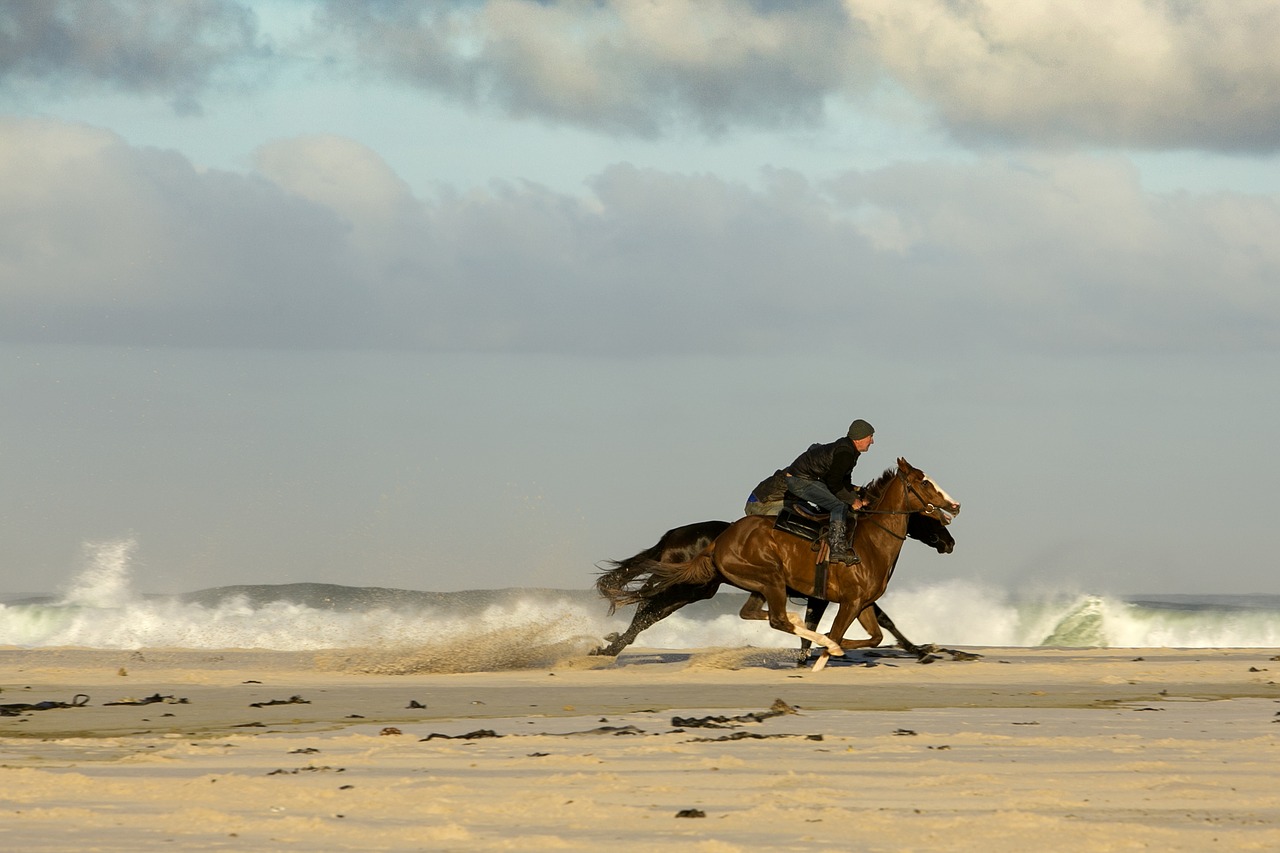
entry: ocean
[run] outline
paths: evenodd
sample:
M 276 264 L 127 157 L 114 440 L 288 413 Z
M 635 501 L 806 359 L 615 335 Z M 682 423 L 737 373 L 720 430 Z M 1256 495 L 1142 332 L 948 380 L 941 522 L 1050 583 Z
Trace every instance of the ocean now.
M 228 586 L 171 595 L 142 594 L 131 588 L 127 547 L 102 548 L 90 565 L 61 592 L 0 598 L 0 646 L 39 647 L 317 650 L 324 649 L 429 649 L 440 659 L 463 657 L 478 650 L 508 649 L 514 664 L 561 654 L 586 653 L 610 633 L 625 628 L 634 609 L 626 608 L 611 616 L 596 591 L 531 588 L 438 592 L 312 583 Z M 1156 595 L 1116 596 L 1078 592 L 1018 594 L 963 581 L 893 587 L 879 603 L 912 642 L 978 647 L 1280 648 L 1280 595 Z M 640 634 L 636 647 L 672 649 L 755 646 L 765 648 L 795 647 L 797 639 L 736 616 L 746 594 L 726 587 L 712 600 L 691 605 Z M 862 636 L 855 624 L 849 636 Z

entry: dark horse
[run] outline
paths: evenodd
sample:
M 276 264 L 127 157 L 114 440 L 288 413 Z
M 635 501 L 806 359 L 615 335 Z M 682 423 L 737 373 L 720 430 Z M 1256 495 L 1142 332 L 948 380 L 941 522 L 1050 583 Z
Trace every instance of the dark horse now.
M 627 559 L 609 562 L 610 568 L 597 577 L 596 586 L 601 595 L 611 602 L 610 614 L 616 610 L 615 597 L 643 572 L 648 562 L 683 563 L 700 554 L 731 524 L 727 521 L 713 520 L 686 525 L 667 531 L 655 545 Z M 713 597 L 721 585 L 720 579 L 716 578 L 702 585 L 675 585 L 652 597 L 640 599 L 630 624 L 625 631 L 605 636 L 605 644 L 594 650 L 591 654 L 615 656 L 632 643 L 642 631 L 687 605 Z M 859 614 L 859 622 L 872 639 L 871 647 L 879 646 L 883 638 L 882 627 L 893 635 L 900 646 L 925 663 L 935 659 L 932 646 L 919 647 L 904 636 L 877 603 Z M 907 536 L 933 547 L 941 554 L 952 553 L 956 541 L 942 522 L 933 516 L 914 512 L 908 519 Z M 816 629 L 828 603 L 824 599 L 808 597 L 805 627 Z M 810 641 L 802 640 L 801 649 L 807 649 Z
M 852 547 L 861 557 L 860 564 L 826 563 L 799 537 L 774 529 L 771 516 L 748 516 L 730 524 L 706 550 L 681 563 L 648 562 L 641 573 L 611 598 L 615 605 L 638 603 L 679 585 L 703 585 L 719 579 L 752 594 L 739 613 L 743 619 L 767 619 L 774 629 L 806 638 L 826 647 L 814 670 L 823 668 L 829 655 L 842 655 L 845 649 L 868 647 L 870 640 L 844 640 L 845 633 L 857 617 L 883 594 L 907 536 L 908 518 L 914 512 L 930 513 L 948 522 L 961 506 L 922 472 L 900 457 L 896 469 L 889 469 L 867 489 L 870 499 L 862 514 L 869 517 L 856 526 Z M 834 601 L 840 606 L 828 635 L 819 634 L 786 609 L 789 593 Z

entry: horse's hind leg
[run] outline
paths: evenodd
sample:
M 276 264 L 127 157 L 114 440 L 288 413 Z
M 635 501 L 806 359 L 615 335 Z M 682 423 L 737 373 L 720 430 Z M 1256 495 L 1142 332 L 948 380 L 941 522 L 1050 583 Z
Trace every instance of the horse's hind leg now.
M 591 655 L 616 656 L 634 641 L 640 633 L 688 604 L 713 597 L 720 585 L 719 580 L 711 583 L 700 585 L 678 585 L 663 591 L 653 598 L 641 600 L 628 628 L 620 634 L 612 634 L 605 638 L 606 643 L 592 651 Z
M 758 592 L 751 592 L 739 613 L 740 618 L 747 620 L 765 620 L 770 617 L 767 611 L 765 598 Z
M 747 620 L 768 620 L 771 626 L 778 630 L 795 634 L 812 642 L 819 642 L 836 654 L 842 653 L 829 639 L 815 631 L 809 630 L 797 615 L 789 613 L 786 609 L 785 593 L 780 605 L 776 606 L 767 599 L 765 595 L 759 592 L 751 592 L 739 613 L 740 618 Z
M 823 599 L 811 597 L 807 599 L 805 622 L 805 627 L 811 631 L 816 631 L 829 602 Z M 802 666 L 806 663 L 811 643 L 809 639 L 802 637 L 800 641 L 800 650 L 801 654 L 797 662 L 797 666 Z
M 821 634 L 806 628 L 802 619 L 798 615 L 787 612 L 785 617 L 789 628 L 779 628 L 789 632 L 823 645 L 828 653 L 832 655 L 843 655 L 843 650 L 840 645 Z
M 639 633 L 675 610 L 679 608 L 679 604 L 663 613 L 663 608 L 650 599 L 639 602 L 631 622 L 625 631 L 620 634 L 615 632 L 604 637 L 605 644 L 594 649 L 588 654 L 615 657 L 635 640 Z
M 760 596 L 767 603 L 768 611 L 767 616 L 770 626 L 777 630 L 793 634 L 824 646 L 831 654 L 840 655 L 844 652 L 838 644 L 827 637 L 807 628 L 800 617 L 787 611 L 787 598 L 785 588 L 762 590 Z M 752 618 L 745 615 L 752 604 L 750 597 L 741 614 L 745 618 Z

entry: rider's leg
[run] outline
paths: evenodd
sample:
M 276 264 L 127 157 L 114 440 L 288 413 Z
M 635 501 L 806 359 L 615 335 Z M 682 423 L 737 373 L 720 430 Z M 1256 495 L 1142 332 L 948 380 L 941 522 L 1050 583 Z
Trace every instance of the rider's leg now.
M 846 534 L 846 520 L 843 513 L 839 514 L 832 512 L 830 518 L 828 536 L 831 551 L 830 558 L 834 561 L 849 564 L 856 564 L 860 562 L 849 543 L 849 539 Z
M 840 500 L 821 482 L 793 476 L 787 476 L 787 489 L 793 494 L 820 507 L 830 513 L 828 536 L 832 560 L 849 564 L 857 563 L 858 559 L 849 546 L 846 534 L 846 520 L 849 507 L 845 502 Z

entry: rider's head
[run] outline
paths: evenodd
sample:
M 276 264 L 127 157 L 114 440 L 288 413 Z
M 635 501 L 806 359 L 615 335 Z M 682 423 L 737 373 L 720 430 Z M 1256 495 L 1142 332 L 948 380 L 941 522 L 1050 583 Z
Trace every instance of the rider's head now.
M 874 442 L 874 429 L 870 423 L 862 419 L 856 419 L 850 426 L 848 432 L 848 437 L 853 443 L 855 447 L 860 453 L 866 451 Z

